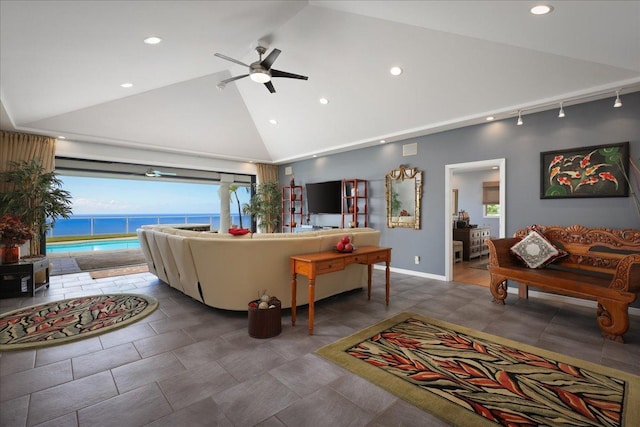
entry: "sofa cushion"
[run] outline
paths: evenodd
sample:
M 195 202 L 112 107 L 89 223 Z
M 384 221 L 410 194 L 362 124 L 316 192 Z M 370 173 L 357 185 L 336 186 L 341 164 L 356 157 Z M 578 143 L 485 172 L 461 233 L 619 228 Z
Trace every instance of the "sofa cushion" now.
M 529 268 L 542 268 L 560 258 L 567 256 L 568 253 L 552 244 L 544 235 L 535 229 L 532 229 L 526 237 L 511 247 L 510 251 Z

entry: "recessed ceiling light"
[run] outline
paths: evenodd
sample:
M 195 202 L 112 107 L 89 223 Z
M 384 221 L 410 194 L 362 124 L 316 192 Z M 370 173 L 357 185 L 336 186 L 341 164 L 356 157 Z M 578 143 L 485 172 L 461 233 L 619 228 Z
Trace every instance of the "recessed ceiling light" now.
M 277 120 L 274 119 L 270 119 L 269 122 L 270 124 L 274 125 L 278 124 Z
M 398 67 L 399 66 L 395 66 L 390 69 L 390 73 L 395 76 L 401 75 L 403 71 L 402 68 Z
M 144 39 L 144 43 L 152 45 L 159 44 L 162 40 L 163 39 L 157 36 L 151 36 Z
M 327 98 L 320 98 L 319 101 L 321 104 L 326 105 L 330 102 L 329 101 Z
M 317 155 L 315 154 L 311 157 L 316 158 L 317 158 Z
M 542 5 L 537 5 L 531 8 L 530 12 L 535 15 L 544 15 L 548 14 L 553 11 L 553 6 L 544 4 L 540 4 Z
M 134 85 L 132 83 L 128 82 L 124 83 L 120 85 L 122 88 L 130 88 Z
M 66 137 L 64 136 L 59 136 L 56 138 L 61 139 L 66 139 Z
M 499 169 L 499 167 L 497 166 L 493 166 L 492 169 L 495 170 Z
M 381 144 L 386 143 L 386 140 L 383 139 L 379 141 Z
M 496 118 L 493 116 L 488 116 L 487 118 L 486 116 L 486 121 L 492 121 Z

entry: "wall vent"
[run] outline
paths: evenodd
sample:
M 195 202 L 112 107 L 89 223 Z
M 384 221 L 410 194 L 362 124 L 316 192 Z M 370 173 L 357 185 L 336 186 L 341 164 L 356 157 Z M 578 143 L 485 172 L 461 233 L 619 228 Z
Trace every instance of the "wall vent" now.
M 412 143 L 410 144 L 404 144 L 403 147 L 403 157 L 405 156 L 409 156 L 416 155 L 417 153 L 417 143 Z

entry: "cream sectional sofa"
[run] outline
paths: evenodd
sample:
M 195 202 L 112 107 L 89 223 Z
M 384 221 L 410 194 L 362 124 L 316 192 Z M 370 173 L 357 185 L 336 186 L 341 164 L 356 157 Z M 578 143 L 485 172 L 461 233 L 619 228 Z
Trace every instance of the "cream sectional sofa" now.
M 356 228 L 323 230 L 300 233 L 265 234 L 261 233 L 234 236 L 227 234 L 181 230 L 175 227 L 163 225 L 143 226 L 137 231 L 141 246 L 146 258 L 149 270 L 165 283 L 191 297 L 212 307 L 230 310 L 246 310 L 249 302 L 258 298 L 260 291 L 266 290 L 268 294 L 280 298 L 283 308 L 291 308 L 291 288 L 290 255 L 332 250 L 339 239 L 348 234 L 355 246 L 379 245 L 380 231 L 368 228 Z M 367 282 L 367 267 L 363 265 L 351 265 L 344 270 L 319 276 L 316 280 L 315 296 L 317 300 L 365 286 Z M 307 277 L 298 275 L 297 305 L 308 304 Z

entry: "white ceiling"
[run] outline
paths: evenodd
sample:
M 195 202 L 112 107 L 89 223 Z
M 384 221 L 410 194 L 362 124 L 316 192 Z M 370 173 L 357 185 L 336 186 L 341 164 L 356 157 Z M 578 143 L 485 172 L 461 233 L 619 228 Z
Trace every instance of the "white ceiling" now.
M 556 10 L 546 17 L 529 14 L 533 1 L 68 1 L 0 1 L 0 128 L 55 136 L 64 135 L 67 139 L 190 154 L 221 159 L 279 163 L 376 144 L 381 138 L 391 141 L 482 122 L 485 116 L 509 117 L 519 108 L 527 112 L 556 107 L 561 100 L 567 105 L 597 98 L 614 97 L 617 88 L 622 94 L 640 90 L 640 1 L 550 1 Z M 247 72 L 243 67 L 213 56 L 216 51 L 250 64 L 258 58 L 254 50 L 259 41 L 283 51 L 273 68 L 309 76 L 309 81 L 274 78 L 275 94 L 247 78 L 229 84 L 223 92 L 216 89 L 218 81 Z M 157 46 L 144 45 L 142 39 L 156 34 L 165 40 Z M 400 77 L 391 76 L 388 69 L 397 64 L 405 70 Z M 331 100 L 327 106 L 317 102 L 322 96 Z M 133 88 L 120 88 L 122 82 L 133 82 Z

